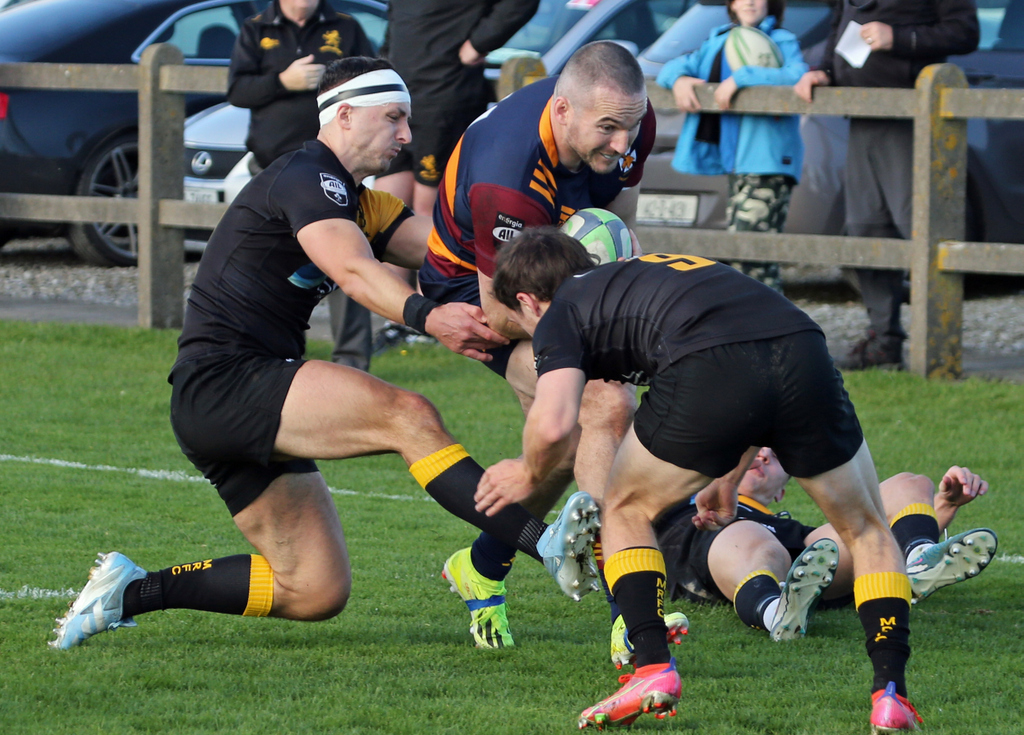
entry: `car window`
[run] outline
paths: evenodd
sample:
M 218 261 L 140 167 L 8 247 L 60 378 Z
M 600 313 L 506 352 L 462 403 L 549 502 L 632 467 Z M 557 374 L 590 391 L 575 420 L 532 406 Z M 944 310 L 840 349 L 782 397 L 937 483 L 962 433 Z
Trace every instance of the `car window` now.
M 981 34 L 978 50 L 1024 50 L 1024 0 L 978 0 L 978 17 Z
M 541 0 L 536 13 L 505 45 L 488 56 L 488 63 L 500 63 L 506 58 L 523 55 L 525 51 L 538 56 L 545 53 L 576 24 L 595 3 L 578 0 Z
M 182 15 L 165 27 L 151 43 L 170 43 L 181 50 L 186 62 L 225 65 L 229 62 L 232 50 L 241 25 L 252 10 L 252 4 L 248 2 L 199 9 Z
M 625 7 L 598 29 L 591 40 L 608 40 L 629 41 L 636 44 L 638 50 L 642 51 L 656 41 L 680 16 L 689 4 L 691 0 L 638 0 Z
M 664 63 L 683 54 L 696 50 L 707 38 L 714 28 L 729 22 L 724 0 L 701 0 L 686 11 L 644 54 L 646 60 L 657 63 Z M 816 0 L 791 0 L 785 7 L 782 27 L 792 31 L 799 39 L 803 48 L 822 40 L 828 36 L 831 7 L 827 3 Z

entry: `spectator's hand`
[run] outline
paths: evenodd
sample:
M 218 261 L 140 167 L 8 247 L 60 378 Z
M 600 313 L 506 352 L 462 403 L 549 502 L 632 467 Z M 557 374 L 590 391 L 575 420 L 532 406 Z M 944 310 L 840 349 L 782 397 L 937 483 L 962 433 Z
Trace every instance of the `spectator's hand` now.
M 486 56 L 479 53 L 474 47 L 468 39 L 462 45 L 459 50 L 459 59 L 462 64 L 468 66 L 475 66 L 481 64 L 485 61 Z
M 722 110 L 729 110 L 732 98 L 738 90 L 737 84 L 732 76 L 719 84 L 714 94 L 714 98 L 718 106 Z
M 509 504 L 521 502 L 529 498 L 534 489 L 533 478 L 524 460 L 520 458 L 503 460 L 487 469 L 480 480 L 474 498 L 476 502 L 475 510 L 493 516 Z
M 682 76 L 673 85 L 672 90 L 676 105 L 680 111 L 691 113 L 699 111 L 701 106 L 693 88 L 698 84 L 703 84 L 704 80 L 692 77 Z
M 325 70 L 325 65 L 313 63 L 314 55 L 310 55 L 294 61 L 282 72 L 278 75 L 282 85 L 289 91 L 299 92 L 317 89 Z
M 693 516 L 692 520 L 697 529 L 714 531 L 719 530 L 733 521 L 736 517 L 738 500 L 738 486 L 731 482 L 725 482 L 722 478 L 718 478 L 697 493 L 695 501 L 698 513 Z
M 506 344 L 510 341 L 488 327 L 486 318 L 481 308 L 471 304 L 459 302 L 453 302 L 434 308 L 426 318 L 426 331 L 452 351 L 483 362 L 491 361 L 492 357 L 482 351 Z
M 631 229 L 628 231 L 630 232 L 632 247 L 632 257 L 639 257 L 643 255 L 643 251 L 639 241 L 634 231 Z
M 950 506 L 957 507 L 967 504 L 979 496 L 987 493 L 990 484 L 965 467 L 952 466 L 945 474 L 939 484 L 938 495 L 941 500 Z
M 876 21 L 865 23 L 861 28 L 860 35 L 865 42 L 869 45 L 872 51 L 885 51 L 893 49 L 893 31 L 891 25 Z
M 794 91 L 800 99 L 808 103 L 813 102 L 813 87 L 818 86 L 829 86 L 829 76 L 823 71 L 817 70 L 813 70 L 804 73 L 801 78 L 794 86 Z

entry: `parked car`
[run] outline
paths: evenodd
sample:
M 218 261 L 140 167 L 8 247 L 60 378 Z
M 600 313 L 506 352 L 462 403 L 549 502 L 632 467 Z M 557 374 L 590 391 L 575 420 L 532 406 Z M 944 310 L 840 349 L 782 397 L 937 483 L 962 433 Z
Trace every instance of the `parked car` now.
M 1024 177 L 1017 162 L 1024 160 L 1024 123 L 998 120 L 969 120 L 968 127 L 967 236 L 970 241 L 1024 242 Z M 658 114 L 658 139 L 645 168 L 638 214 L 643 224 L 724 228 L 728 188 L 726 176 L 696 176 L 681 174 L 670 167 L 675 142 L 685 114 Z M 845 215 L 843 184 L 848 128 L 846 119 L 826 116 L 804 116 L 800 125 L 806 148 L 801 181 L 793 192 L 786 232 L 820 234 L 842 234 Z M 948 59 L 963 68 L 971 86 L 983 88 L 1024 88 L 1024 0 L 978 0 L 978 15 L 981 26 L 981 41 L 976 53 Z M 664 63 L 699 46 L 713 27 L 728 22 L 723 0 L 698 0 L 659 40 L 638 57 L 646 75 L 653 78 Z M 789 0 L 782 25 L 797 34 L 806 59 L 812 66 L 820 60 L 829 29 L 829 4 L 812 0 Z
M 0 192 L 128 197 L 137 195 L 138 102 L 136 93 L 124 92 L 15 89 L 0 91 Z M 244 19 L 258 12 L 260 4 L 251 0 L 92 0 L 36 0 L 0 13 L 0 63 L 39 62 L 118 64 L 137 63 L 147 46 L 162 41 L 181 48 L 187 64 L 228 65 L 233 42 Z M 127 265 L 136 263 L 137 247 L 136 226 L 120 223 L 73 224 L 66 229 L 74 250 L 86 260 L 101 265 Z M 0 243 L 14 236 L 40 231 L 59 232 L 66 227 L 3 220 L 0 224 Z M 191 114 L 224 98 L 213 95 L 187 95 L 186 109 Z
M 541 0 L 537 13 L 505 46 L 488 55 L 486 74 L 493 79 L 497 78 L 500 65 L 506 59 L 518 56 L 533 56 L 541 58 L 550 74 L 558 73 L 574 50 L 593 40 L 614 40 L 625 45 L 636 53 L 658 38 L 694 0 L 550 0 Z M 197 114 L 186 121 L 185 132 L 186 175 L 185 182 L 185 200 L 205 202 L 230 202 L 250 177 L 245 142 L 250 112 L 225 103 Z M 336 7 L 358 18 L 375 44 L 383 37 L 384 27 L 379 26 L 379 37 L 369 25 L 375 22 L 369 17 L 378 12 L 370 6 L 380 6 L 382 18 L 384 5 L 366 0 L 330 0 Z M 210 231 L 186 230 L 186 249 L 202 250 Z M 367 6 L 363 12 L 355 8 L 357 2 Z
M 184 140 L 185 161 L 184 200 L 193 202 L 216 203 L 230 203 L 251 177 L 248 164 L 251 154 L 247 154 L 245 142 L 249 125 L 250 111 L 224 102 L 197 113 L 186 120 Z M 378 0 L 327 0 L 335 10 L 352 16 L 359 22 L 371 43 L 378 49 L 383 45 L 387 22 L 387 4 Z M 185 249 L 190 252 L 202 252 L 211 231 L 203 229 L 186 229 L 185 234 Z

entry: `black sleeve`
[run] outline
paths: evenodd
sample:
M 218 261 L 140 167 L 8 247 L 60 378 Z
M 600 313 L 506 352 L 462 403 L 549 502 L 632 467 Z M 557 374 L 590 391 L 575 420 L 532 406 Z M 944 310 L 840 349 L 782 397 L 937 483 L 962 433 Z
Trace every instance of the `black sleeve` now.
M 314 166 L 291 163 L 281 172 L 268 195 L 268 200 L 274 209 L 274 216 L 288 222 L 293 235 L 297 235 L 302 228 L 315 222 L 330 219 L 357 220 L 358 200 L 356 192 L 352 191 L 341 179 Z
M 980 32 L 976 6 L 974 0 L 938 0 L 937 4 L 938 22 L 926 25 L 903 25 L 893 27 L 893 55 L 906 58 L 929 58 L 968 54 L 977 49 L 980 37 Z
M 481 54 L 486 54 L 500 47 L 514 35 L 536 13 L 540 0 L 498 0 L 470 33 L 469 39 L 473 47 Z
M 246 21 L 234 45 L 229 68 L 227 100 L 233 105 L 248 109 L 263 107 L 287 92 L 281 84 L 276 71 L 265 72 L 262 68 L 262 50 L 259 45 L 258 32 L 255 24 Z
M 827 74 L 830 80 L 834 82 L 834 59 L 835 47 L 838 41 L 839 35 L 839 26 L 843 13 L 843 4 L 844 0 L 833 0 L 832 7 L 831 30 L 826 42 L 821 61 L 817 68 Z
M 556 298 L 538 324 L 533 337 L 533 347 L 535 354 L 535 366 L 538 377 L 545 373 L 564 368 L 574 368 L 582 370 L 587 373 L 588 360 L 586 347 L 579 324 L 578 314 L 571 304 Z

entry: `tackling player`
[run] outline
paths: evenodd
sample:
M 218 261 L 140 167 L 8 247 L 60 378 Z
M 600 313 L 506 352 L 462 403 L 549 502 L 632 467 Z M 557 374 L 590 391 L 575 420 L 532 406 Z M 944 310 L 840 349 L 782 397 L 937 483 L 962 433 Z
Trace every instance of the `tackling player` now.
M 695 525 L 711 529 L 726 525 L 736 514 L 738 482 L 761 446 L 772 446 L 782 463 L 821 508 L 850 552 L 856 573 L 854 594 L 874 671 L 872 725 L 886 732 L 911 728 L 917 716 L 906 700 L 905 668 L 909 655 L 909 612 L 911 589 L 902 556 L 885 520 L 874 467 L 853 408 L 830 357 L 820 327 L 786 298 L 723 264 L 696 256 L 656 255 L 593 267 L 580 244 L 555 229 L 541 228 L 523 235 L 498 254 L 493 290 L 507 317 L 533 336 L 538 376 L 535 401 L 525 423 L 522 458 L 503 461 L 487 469 L 476 495 L 479 510 L 493 512 L 530 497 L 564 455 L 575 425 L 586 380 L 603 379 L 650 385 L 615 458 L 603 504 L 602 537 L 606 558 L 604 571 L 636 650 L 636 672 L 620 691 L 582 712 L 579 727 L 631 724 L 641 713 L 671 714 L 681 693 L 681 682 L 667 644 L 663 608 L 667 568 L 651 523 L 668 507 L 697 493 Z
M 445 430 L 435 408 L 424 398 L 351 368 L 303 358 L 309 316 L 320 299 L 336 287 L 383 316 L 427 331 L 453 350 L 472 356 L 505 341 L 485 325 L 480 308 L 466 304 L 429 305 L 380 261 L 415 267 L 422 259 L 430 219 L 414 217 L 395 196 L 364 189 L 359 182 L 384 170 L 409 136 L 409 96 L 403 81 L 386 61 L 354 56 L 329 65 L 317 96 L 321 127 L 317 139 L 278 159 L 246 186 L 218 225 L 207 247 L 190 295 L 177 360 L 170 374 L 172 427 L 183 452 L 217 488 L 243 535 L 259 553 L 182 563 L 149 574 L 118 552 L 103 555 L 65 619 L 59 619 L 55 647 L 67 650 L 99 632 L 133 624 L 133 616 L 160 609 L 183 608 L 240 615 L 323 621 L 344 609 L 351 589 L 351 571 L 342 527 L 328 488 L 313 459 L 337 459 L 389 452 L 400 453 L 416 480 L 446 509 L 539 559 L 536 545 L 546 526 L 519 506 L 498 522 L 474 511 L 472 495 L 483 471 Z M 586 536 L 591 531 L 570 519 L 568 527 L 552 526 L 550 536 Z M 557 571 L 569 575 L 574 564 L 568 559 Z
M 741 621 L 753 628 L 768 631 L 774 640 L 794 639 L 805 635 L 810 613 L 820 599 L 833 608 L 852 602 L 854 572 L 851 556 L 830 524 L 817 527 L 806 526 L 784 513 L 773 515 L 768 506 L 782 501 L 789 478 L 772 449 L 763 446 L 740 482 L 736 520 L 719 531 L 698 530 L 691 520 L 698 510 L 692 499 L 671 507 L 653 525 L 666 565 L 666 595 L 674 600 L 683 597 L 698 603 L 732 602 Z M 937 488 L 928 477 L 904 471 L 880 483 L 880 494 L 891 530 L 904 555 L 915 602 L 944 587 L 974 577 L 987 567 L 998 548 L 995 532 L 984 528 L 965 531 L 940 541 L 940 534 L 947 529 L 962 506 L 988 491 L 988 483 L 965 467 L 953 466 L 943 476 Z M 631 661 L 632 651 L 624 638 L 625 626 L 620 623 L 611 634 L 611 658 L 618 667 Z M 808 548 L 826 542 L 807 555 Z M 826 548 L 838 544 L 834 552 Z
M 526 414 L 533 400 L 536 380 L 530 337 L 503 320 L 490 291 L 496 253 L 525 227 L 561 224 L 578 209 L 599 207 L 611 210 L 632 227 L 644 162 L 654 142 L 655 119 L 647 98 L 644 77 L 633 55 L 613 42 L 595 42 L 582 47 L 570 58 L 560 76 L 535 82 L 505 99 L 469 127 L 450 158 L 439 189 L 427 257 L 418 275 L 424 296 L 442 303 L 461 302 L 483 306 L 489 325 L 517 341 L 487 352 L 493 359 L 486 365 L 510 382 Z M 631 420 L 635 402 L 633 390 L 599 381 L 586 386 L 580 418 L 581 433 L 574 433 L 575 475 L 579 488 L 597 498 L 601 497 L 614 453 Z M 516 550 L 484 533 L 470 548 L 458 551 L 446 561 L 444 573 L 469 606 L 474 629 L 486 625 L 500 632 L 501 645 L 513 645 L 506 612 L 504 578 L 508 573 Z M 527 507 L 542 518 L 561 495 L 574 473 L 572 450 Z M 489 647 L 488 642 L 476 637 L 478 647 Z

